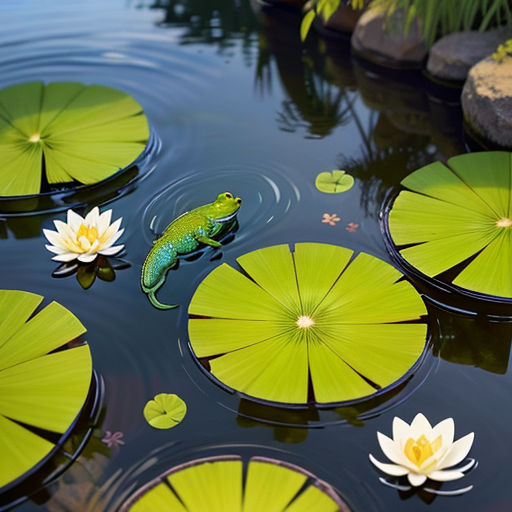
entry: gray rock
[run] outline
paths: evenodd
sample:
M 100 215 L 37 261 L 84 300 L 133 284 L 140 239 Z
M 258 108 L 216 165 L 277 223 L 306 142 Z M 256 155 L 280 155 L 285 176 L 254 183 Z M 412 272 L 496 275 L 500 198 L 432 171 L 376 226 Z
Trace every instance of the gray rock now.
M 370 59 L 373 55 L 378 61 L 380 57 L 384 65 L 388 61 L 394 61 L 398 64 L 415 64 L 420 65 L 428 52 L 417 24 L 413 21 L 407 34 L 403 32 L 406 20 L 403 12 L 398 10 L 389 18 L 381 12 L 374 9 L 368 9 L 358 21 L 351 40 L 354 51 L 364 57 Z
M 474 65 L 479 61 L 493 53 L 499 44 L 512 36 L 512 30 L 508 29 L 496 29 L 483 32 L 474 31 L 456 32 L 443 37 L 436 42 L 431 48 L 427 66 L 427 70 L 434 76 L 442 79 L 449 80 L 461 81 L 465 80 L 470 69 Z
M 505 58 L 501 63 L 496 62 L 493 58 L 489 57 L 481 61 L 471 68 L 462 93 L 462 106 L 466 120 L 471 128 L 478 134 L 500 146 L 512 149 L 512 57 Z

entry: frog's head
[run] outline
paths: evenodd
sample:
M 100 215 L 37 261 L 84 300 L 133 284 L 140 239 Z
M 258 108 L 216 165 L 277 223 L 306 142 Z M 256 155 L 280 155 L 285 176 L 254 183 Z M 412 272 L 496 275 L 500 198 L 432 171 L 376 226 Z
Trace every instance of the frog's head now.
M 215 212 L 215 217 L 218 222 L 226 222 L 234 217 L 239 209 L 242 201 L 242 199 L 238 197 L 234 197 L 230 192 L 225 192 L 218 195 L 213 205 Z

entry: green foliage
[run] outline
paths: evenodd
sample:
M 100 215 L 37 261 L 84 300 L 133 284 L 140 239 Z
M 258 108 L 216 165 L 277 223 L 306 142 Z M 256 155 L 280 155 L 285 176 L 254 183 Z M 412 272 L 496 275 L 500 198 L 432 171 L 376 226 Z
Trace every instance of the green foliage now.
M 147 120 L 139 104 L 126 93 L 111 88 L 95 85 L 86 86 L 80 83 L 58 82 L 45 85 L 41 82 L 32 82 L 13 86 L 0 90 L 0 147 L 2 155 L 0 166 L 0 196 L 14 196 L 40 193 L 44 170 L 48 184 L 76 182 L 90 184 L 103 180 L 133 162 L 144 149 L 149 135 Z
M 462 155 L 449 159 L 446 166 L 437 161 L 412 173 L 401 182 L 408 190 L 400 192 L 389 214 L 389 226 L 392 239 L 398 247 L 407 246 L 399 251 L 408 262 L 429 277 L 434 277 L 465 262 L 464 266 L 452 280 L 453 284 L 472 291 L 503 297 L 512 297 L 512 213 L 511 152 L 483 152 Z
M 352 176 L 341 170 L 334 170 L 331 172 L 323 172 L 318 174 L 315 183 L 317 189 L 322 192 L 332 194 L 345 192 L 352 188 L 354 184 L 354 179 Z
M 321 16 L 323 20 L 328 20 L 338 8 L 344 0 L 315 0 L 312 9 L 306 13 L 302 21 L 300 29 L 301 40 L 305 41 L 309 32 L 312 23 L 317 15 Z M 349 0 L 344 2 L 348 4 L 355 10 L 362 10 L 367 3 L 367 0 Z
M 155 396 L 153 400 L 148 401 L 144 408 L 143 413 L 145 418 L 150 425 L 158 429 L 168 429 L 180 424 L 186 414 L 187 410 L 186 404 L 181 398 L 174 394 L 168 394 L 162 393 Z
M 250 278 L 224 264 L 213 270 L 200 284 L 191 301 L 189 313 L 201 317 L 189 319 L 189 336 L 192 349 L 198 358 L 209 358 L 211 373 L 228 386 L 250 396 L 274 402 L 304 404 L 308 402 L 308 383 L 310 380 L 317 403 L 339 402 L 367 397 L 379 389 L 392 385 L 412 367 L 424 349 L 426 332 L 425 323 L 407 323 L 418 319 L 427 312 L 420 296 L 408 282 L 400 280 L 401 274 L 390 265 L 372 256 L 362 253 L 352 260 L 353 252 L 343 247 L 312 243 L 297 243 L 293 254 L 286 244 L 257 250 L 239 257 L 237 261 Z
M 79 413 L 87 397 L 92 375 L 92 365 L 89 347 L 84 344 L 73 347 L 66 347 L 67 343 L 84 333 L 85 329 L 75 316 L 61 305 L 53 302 L 34 315 L 35 310 L 44 298 L 31 293 L 12 290 L 0 290 L 0 488 L 21 476 L 47 456 L 55 447 L 54 443 L 41 436 L 37 429 L 63 434 L 68 430 Z
M 512 8 L 509 0 L 372 0 L 371 7 L 381 9 L 390 17 L 398 9 L 407 13 L 407 21 L 404 27 L 406 33 L 414 18 L 418 19 L 422 28 L 424 38 L 427 44 L 431 45 L 438 37 L 462 30 L 478 30 L 483 31 L 494 26 L 506 24 L 512 25 Z
M 507 57 L 512 57 L 512 39 L 510 39 L 499 45 L 496 51 L 492 55 L 493 59 L 497 62 L 500 63 L 504 61 Z
M 197 460 L 169 471 L 144 493 L 136 498 L 134 503 L 129 503 L 122 508 L 122 512 L 259 512 L 263 511 L 284 512 L 336 512 L 340 510 L 340 500 L 328 484 L 319 481 L 312 475 L 296 467 L 271 459 L 253 457 L 248 463 L 235 456 L 223 457 Z

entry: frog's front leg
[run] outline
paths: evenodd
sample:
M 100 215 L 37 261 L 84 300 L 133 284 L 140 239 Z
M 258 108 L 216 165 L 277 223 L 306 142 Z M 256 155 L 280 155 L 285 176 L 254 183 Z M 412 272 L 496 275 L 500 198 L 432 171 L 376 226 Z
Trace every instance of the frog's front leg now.
M 197 235 L 196 238 L 197 241 L 204 244 L 209 245 L 216 248 L 220 247 L 223 245 L 221 243 L 215 240 L 204 235 Z

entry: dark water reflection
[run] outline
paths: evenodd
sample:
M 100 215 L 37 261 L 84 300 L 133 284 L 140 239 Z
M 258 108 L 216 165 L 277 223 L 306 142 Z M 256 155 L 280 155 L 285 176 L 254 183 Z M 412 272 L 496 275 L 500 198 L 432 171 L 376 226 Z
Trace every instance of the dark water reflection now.
M 436 329 L 426 361 L 413 376 L 388 394 L 358 405 L 326 411 L 292 411 L 254 404 L 215 386 L 190 357 L 186 336 L 186 306 L 198 284 L 220 261 L 232 262 L 241 254 L 267 245 L 303 241 L 334 243 L 388 259 L 377 219 L 382 201 L 407 173 L 433 160 L 444 159 L 464 151 L 459 106 L 426 87 L 422 76 L 384 73 L 352 58 L 346 46 L 312 37 L 305 47 L 298 39 L 299 17 L 289 10 L 262 10 L 245 0 L 178 1 L 118 0 L 81 2 L 6 0 L 0 3 L 0 87 L 31 80 L 69 80 L 105 84 L 125 90 L 139 100 L 163 146 L 152 171 L 124 192 L 80 198 L 81 212 L 97 204 L 106 205 L 124 219 L 126 256 L 131 266 L 117 272 L 113 281 L 98 280 L 85 291 L 71 278 L 51 278 L 54 267 L 40 231 L 64 213 L 0 217 L 0 286 L 37 292 L 67 305 L 86 325 L 95 367 L 104 377 L 106 387 L 105 408 L 101 425 L 79 461 L 47 490 L 20 507 L 19 511 L 44 510 L 51 512 L 109 510 L 136 486 L 207 447 L 245 445 L 252 454 L 285 448 L 281 456 L 316 472 L 339 490 L 356 511 L 504 511 L 512 508 L 509 474 L 512 382 L 508 367 L 511 325 L 431 310 Z M 472 454 L 481 464 L 462 483 L 476 487 L 466 496 L 425 501 L 416 495 L 404 496 L 380 483 L 368 460 L 369 451 L 381 458 L 375 431 L 390 434 L 394 414 L 409 422 L 421 410 L 435 423 L 451 415 L 456 421 L 456 438 L 475 430 L 476 440 Z M 139 269 L 151 244 L 151 219 L 159 230 L 185 209 L 207 202 L 226 189 L 244 197 L 237 233 L 217 254 L 208 248 L 200 258 L 182 263 L 162 288 L 161 298 L 179 302 L 183 307 L 163 313 L 152 308 L 139 288 Z M 141 415 L 144 403 L 159 392 L 178 393 L 189 405 L 184 424 L 170 431 L 151 430 Z M 341 195 L 322 194 L 313 187 L 317 173 L 343 167 L 357 179 L 354 188 Z M 107 450 L 101 440 L 106 432 L 122 432 L 125 444 Z M 333 226 L 321 222 L 324 212 L 342 219 Z

